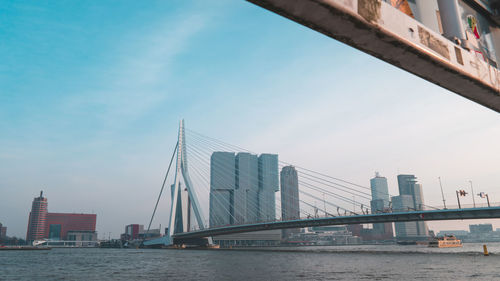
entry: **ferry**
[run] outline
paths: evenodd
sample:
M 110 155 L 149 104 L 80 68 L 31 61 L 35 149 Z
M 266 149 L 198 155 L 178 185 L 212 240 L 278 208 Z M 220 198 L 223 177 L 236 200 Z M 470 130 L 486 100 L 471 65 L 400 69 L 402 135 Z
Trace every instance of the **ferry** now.
M 453 235 L 447 235 L 443 237 L 439 237 L 434 240 L 429 242 L 429 247 L 447 248 L 450 247 L 462 247 L 462 242 Z

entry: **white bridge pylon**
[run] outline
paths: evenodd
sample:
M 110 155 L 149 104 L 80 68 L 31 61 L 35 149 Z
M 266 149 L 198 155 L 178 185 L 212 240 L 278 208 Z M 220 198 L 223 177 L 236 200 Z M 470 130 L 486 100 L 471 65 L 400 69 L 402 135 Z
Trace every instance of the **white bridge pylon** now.
M 169 219 L 168 230 L 165 237 L 148 241 L 143 244 L 148 245 L 156 245 L 160 244 L 167 245 L 173 245 L 174 243 L 173 234 L 180 233 L 188 232 L 192 229 L 191 226 L 192 211 L 195 217 L 198 228 L 200 230 L 204 229 L 204 218 L 200 208 L 199 202 L 193 189 L 193 185 L 188 170 L 188 165 L 186 149 L 186 145 L 184 125 L 184 120 L 181 120 L 179 128 L 177 150 L 176 169 L 174 181 L 171 192 L 172 192 L 170 215 Z M 209 237 L 208 244 L 213 243 Z M 182 186 L 181 182 L 185 183 Z

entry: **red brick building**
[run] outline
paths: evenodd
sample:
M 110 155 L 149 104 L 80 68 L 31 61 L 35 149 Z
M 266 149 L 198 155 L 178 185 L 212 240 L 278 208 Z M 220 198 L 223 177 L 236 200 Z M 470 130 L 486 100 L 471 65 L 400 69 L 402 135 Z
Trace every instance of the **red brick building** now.
M 29 217 L 27 232 L 26 239 L 27 241 L 31 241 L 43 239 L 45 236 L 45 231 L 47 219 L 47 206 L 48 208 L 47 198 L 43 198 L 43 191 L 41 191 L 39 197 L 34 198 L 32 204 L 32 208 Z
M 45 230 L 45 234 L 44 238 L 56 239 L 63 240 L 67 240 L 67 235 L 68 231 L 82 231 L 95 232 L 96 224 L 96 214 L 85 214 L 63 213 L 48 213 L 47 217 L 47 221 Z

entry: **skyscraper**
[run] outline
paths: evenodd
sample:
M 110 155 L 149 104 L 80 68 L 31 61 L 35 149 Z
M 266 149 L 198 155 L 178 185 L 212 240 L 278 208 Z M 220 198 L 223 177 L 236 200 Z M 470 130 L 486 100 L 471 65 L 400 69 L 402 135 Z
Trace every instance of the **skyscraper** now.
M 258 202 L 259 198 L 258 195 L 259 189 L 258 166 L 258 157 L 249 153 L 238 153 L 236 156 L 235 171 L 236 169 L 236 178 L 235 182 L 236 186 L 235 192 L 234 207 L 236 223 L 246 223 L 258 221 L 259 210 Z
M 211 155 L 210 170 L 210 215 L 209 222 L 211 227 L 232 224 L 234 223 L 234 195 L 236 174 L 235 169 L 235 156 L 233 152 L 215 152 Z
M 210 226 L 218 226 L 232 224 L 238 224 L 275 219 L 275 192 L 279 190 L 278 161 L 278 156 L 270 154 L 263 154 L 259 156 L 248 153 L 239 153 L 236 155 L 232 152 L 214 152 L 211 157 L 210 202 Z
M 41 191 L 39 197 L 34 198 L 31 211 L 29 215 L 28 227 L 27 232 L 26 241 L 42 240 L 45 236 L 47 217 L 47 198 L 43 198 L 43 191 Z
M 275 200 L 275 193 L 279 190 L 279 186 L 278 155 L 274 154 L 261 154 L 258 159 L 259 181 L 259 208 L 260 212 L 259 219 L 261 221 L 271 221 L 276 219 Z
M 372 201 L 381 200 L 382 200 L 382 202 L 378 208 L 374 210 L 373 207 L 373 203 L 372 206 L 372 213 L 375 213 L 384 211 L 384 209 L 389 207 L 389 197 L 387 180 L 386 178 L 381 176 L 377 171 L 375 177 L 370 180 L 371 193 L 372 197 Z
M 398 175 L 398 184 L 400 196 L 393 197 L 393 209 L 396 211 L 401 211 L 424 210 L 424 204 L 422 185 L 417 183 L 417 178 L 413 175 Z M 418 222 L 405 222 L 395 223 L 397 237 L 404 239 L 411 237 L 422 238 L 428 236 L 428 228 L 426 222 L 422 221 Z
M 383 177 L 377 172 L 374 178 L 370 179 L 370 183 L 372 199 L 370 202 L 371 206 L 371 212 L 375 214 L 385 212 L 389 209 L 389 197 L 387 179 Z M 393 238 L 392 223 L 377 223 L 373 225 L 373 233 L 375 237 L 380 238 L 376 240 L 387 240 Z
M 280 175 L 281 199 L 281 213 L 282 220 L 291 220 L 300 218 L 299 196 L 298 181 L 298 174 L 294 166 L 286 166 L 281 169 Z M 296 233 L 300 232 L 300 229 L 283 229 L 282 232 L 282 238 L 287 239 L 291 233 Z

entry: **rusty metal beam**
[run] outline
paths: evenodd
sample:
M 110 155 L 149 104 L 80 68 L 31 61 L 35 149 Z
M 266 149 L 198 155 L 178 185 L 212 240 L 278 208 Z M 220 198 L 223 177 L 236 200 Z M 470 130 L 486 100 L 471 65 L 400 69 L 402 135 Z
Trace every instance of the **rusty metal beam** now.
M 326 35 L 407 71 L 495 111 L 500 113 L 500 74 L 498 69 L 481 59 L 475 52 L 465 49 L 426 27 L 414 19 L 404 14 L 386 3 L 379 0 L 246 0 Z

